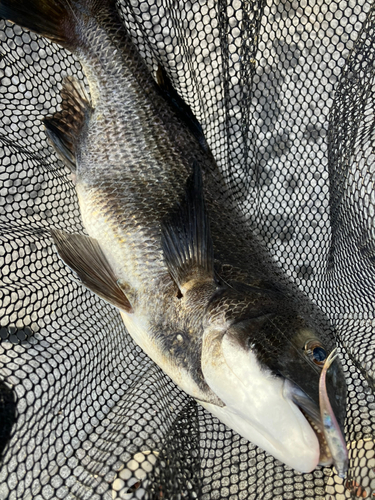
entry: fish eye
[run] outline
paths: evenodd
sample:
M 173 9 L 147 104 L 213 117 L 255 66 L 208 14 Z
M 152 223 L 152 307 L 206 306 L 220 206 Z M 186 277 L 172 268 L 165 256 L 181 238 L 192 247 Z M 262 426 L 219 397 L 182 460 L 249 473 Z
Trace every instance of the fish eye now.
M 326 351 L 320 343 L 319 341 L 315 340 L 311 340 L 307 341 L 304 347 L 305 352 L 315 364 L 321 367 L 323 367 L 324 364 L 327 357 L 327 353 Z

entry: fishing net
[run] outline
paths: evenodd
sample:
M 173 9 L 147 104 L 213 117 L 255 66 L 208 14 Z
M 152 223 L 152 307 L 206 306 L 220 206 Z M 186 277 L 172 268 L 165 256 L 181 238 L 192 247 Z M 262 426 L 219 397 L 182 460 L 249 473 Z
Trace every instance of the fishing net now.
M 145 0 L 118 0 L 121 17 L 152 72 L 161 63 L 181 96 L 188 102 L 203 127 L 207 140 L 225 177 L 225 189 L 234 196 L 253 229 L 280 269 L 322 312 L 336 335 L 348 387 L 346 431 L 350 462 L 347 480 L 339 479 L 332 468 L 320 468 L 309 474 L 297 473 L 224 426 L 178 388 L 131 340 L 116 310 L 70 279 L 72 275 L 55 254 L 48 231 L 51 227 L 83 232 L 74 186 L 46 138 L 41 120 L 59 109 L 61 83 L 66 74 L 85 79 L 78 61 L 67 51 L 8 22 L 0 21 L 0 222 L 1 226 L 0 385 L 0 499 L 154 499 L 232 499 L 319 499 L 370 498 L 375 495 L 374 310 L 375 284 L 375 154 L 374 68 L 375 45 L 375 9 L 369 0 L 201 0 L 197 1 Z

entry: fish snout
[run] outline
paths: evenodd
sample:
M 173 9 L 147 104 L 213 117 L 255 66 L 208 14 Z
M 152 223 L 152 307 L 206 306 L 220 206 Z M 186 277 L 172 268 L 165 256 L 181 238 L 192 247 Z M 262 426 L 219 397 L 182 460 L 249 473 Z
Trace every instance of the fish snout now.
M 205 331 L 202 346 L 202 370 L 206 383 L 225 405 L 221 407 L 206 403 L 200 403 L 224 423 L 254 444 L 262 448 L 284 463 L 302 472 L 310 472 L 318 466 L 320 455 L 319 442 L 313 429 L 304 416 L 285 391 L 286 378 L 277 376 L 258 361 L 256 353 L 248 343 L 244 343 L 242 335 L 237 336 L 235 331 L 230 327 L 226 329 L 210 328 Z

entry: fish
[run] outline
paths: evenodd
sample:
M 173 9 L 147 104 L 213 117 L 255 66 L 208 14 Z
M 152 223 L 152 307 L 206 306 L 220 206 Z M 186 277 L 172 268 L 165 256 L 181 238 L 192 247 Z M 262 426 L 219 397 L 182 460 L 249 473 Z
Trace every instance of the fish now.
M 334 465 L 337 449 L 331 450 L 333 439 L 326 440 L 319 393 L 324 394 L 323 404 L 331 403 L 330 415 L 335 415 L 331 431 L 336 446 L 346 447 L 343 435 L 347 389 L 342 368 L 337 359 L 324 371 L 324 365 L 334 347 L 300 310 L 296 296 L 277 276 L 268 256 L 252 233 L 233 196 L 229 195 L 224 179 L 205 138 L 202 128 L 191 109 L 175 90 L 165 70 L 160 66 L 155 76 L 150 72 L 131 39 L 112 0 L 0 0 L 0 16 L 49 39 L 75 54 L 81 64 L 89 85 L 89 90 L 72 75 L 63 79 L 61 109 L 43 121 L 45 130 L 56 153 L 68 169 L 75 186 L 86 234 L 69 233 L 60 229 L 51 229 L 51 236 L 59 255 L 83 285 L 117 308 L 130 335 L 145 352 L 179 387 L 230 428 L 297 471 L 310 472 L 320 465 Z M 340 474 L 346 473 L 340 462 Z

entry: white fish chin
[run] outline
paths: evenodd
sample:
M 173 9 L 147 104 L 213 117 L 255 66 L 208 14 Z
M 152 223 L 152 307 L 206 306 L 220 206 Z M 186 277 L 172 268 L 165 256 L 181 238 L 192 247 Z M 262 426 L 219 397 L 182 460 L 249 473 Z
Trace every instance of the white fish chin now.
M 226 406 L 220 407 L 207 403 L 201 402 L 203 406 L 225 424 L 250 441 L 263 449 L 285 464 L 301 472 L 309 472 L 315 469 L 319 463 L 320 447 L 316 434 L 300 410 L 291 400 L 290 382 L 276 377 L 261 367 L 254 353 L 243 349 L 229 336 L 212 330 L 205 333 L 202 356 L 202 369 L 206 382 Z

